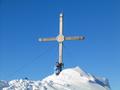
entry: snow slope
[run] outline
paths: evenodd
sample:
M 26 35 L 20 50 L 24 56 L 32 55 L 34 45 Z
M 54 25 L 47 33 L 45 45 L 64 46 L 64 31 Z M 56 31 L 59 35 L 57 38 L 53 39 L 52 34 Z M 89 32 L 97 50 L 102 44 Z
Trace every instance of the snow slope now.
M 0 90 L 110 90 L 110 88 L 108 80 L 105 78 L 101 78 L 97 77 L 85 72 L 81 69 L 78 67 L 74 67 L 76 68 L 71 68 L 63 70 L 60 74 L 61 75 L 57 76 L 54 74 L 49 76 L 45 78 L 41 81 L 37 81 L 25 80 L 19 79 L 21 80 L 13 80 L 8 82 L 6 81 L 0 81 Z

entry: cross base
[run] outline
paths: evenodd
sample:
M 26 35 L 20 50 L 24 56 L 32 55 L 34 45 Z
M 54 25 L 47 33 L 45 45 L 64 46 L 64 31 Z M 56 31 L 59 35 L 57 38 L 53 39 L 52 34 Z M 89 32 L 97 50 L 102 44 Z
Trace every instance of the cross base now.
M 56 64 L 56 68 L 55 71 L 56 75 L 59 75 L 63 68 L 64 64 L 62 63 L 57 62 Z

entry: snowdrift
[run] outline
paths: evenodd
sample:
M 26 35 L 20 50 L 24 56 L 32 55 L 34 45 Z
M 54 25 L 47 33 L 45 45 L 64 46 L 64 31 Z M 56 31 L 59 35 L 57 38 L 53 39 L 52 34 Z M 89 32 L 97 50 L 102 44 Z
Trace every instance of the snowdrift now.
M 87 73 L 78 67 L 74 67 L 76 68 L 71 68 L 63 70 L 59 75 L 60 76 L 57 76 L 54 74 L 47 77 L 40 81 L 24 80 L 23 79 L 17 80 L 7 81 L 9 82 L 5 81 L 0 81 L 0 90 L 110 90 L 110 88 L 108 80 L 106 78 L 102 78 L 94 76 L 88 73 Z

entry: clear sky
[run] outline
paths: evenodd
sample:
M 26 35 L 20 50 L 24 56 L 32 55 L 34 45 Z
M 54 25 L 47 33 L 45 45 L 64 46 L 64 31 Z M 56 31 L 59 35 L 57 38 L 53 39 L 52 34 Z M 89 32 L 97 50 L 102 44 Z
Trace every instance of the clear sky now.
M 64 60 L 65 68 L 79 66 L 83 69 L 92 74 L 99 76 L 107 77 L 110 81 L 111 86 L 113 90 L 120 90 L 120 32 L 120 2 L 115 0 L 0 0 L 0 80 L 10 80 L 14 79 L 27 77 L 36 80 L 40 80 L 48 75 L 53 73 L 54 69 L 54 65 L 58 58 L 58 46 L 57 42 L 50 42 L 46 43 L 38 42 L 38 37 L 50 37 L 54 36 L 55 38 L 58 34 L 59 28 L 59 13 L 64 11 L 64 35 L 67 36 L 83 35 L 87 38 L 83 41 L 64 41 Z

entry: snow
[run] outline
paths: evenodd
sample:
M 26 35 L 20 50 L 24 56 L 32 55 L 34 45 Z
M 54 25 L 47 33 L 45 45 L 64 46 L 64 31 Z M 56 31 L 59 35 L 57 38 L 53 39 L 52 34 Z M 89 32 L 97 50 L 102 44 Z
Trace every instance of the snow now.
M 24 79 L 17 80 L 13 80 L 8 82 L 6 81 L 0 81 L 0 90 L 110 90 L 110 88 L 108 80 L 109 79 L 97 77 L 90 74 L 84 71 L 80 68 L 78 67 L 74 67 L 76 68 L 71 68 L 65 69 L 58 75 L 60 76 L 55 76 L 57 75 L 53 74 L 47 77 L 40 81 L 41 80 L 36 81 L 30 80 L 22 80 Z

